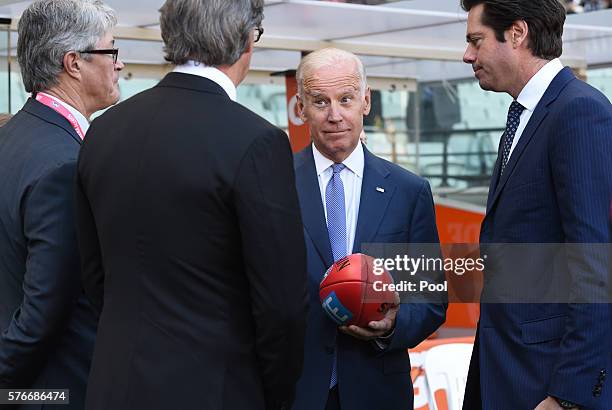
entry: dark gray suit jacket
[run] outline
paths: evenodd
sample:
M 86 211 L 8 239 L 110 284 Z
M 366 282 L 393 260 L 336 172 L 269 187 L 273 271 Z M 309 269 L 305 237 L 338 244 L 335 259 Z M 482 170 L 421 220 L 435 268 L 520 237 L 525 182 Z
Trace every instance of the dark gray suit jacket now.
M 51 109 L 30 98 L 21 111 L 0 129 L 0 388 L 29 388 L 70 389 L 70 405 L 61 408 L 78 409 L 83 407 L 85 390 L 96 330 L 96 318 L 82 291 L 80 280 L 79 259 L 75 231 L 74 204 L 74 182 L 77 157 L 81 142 L 68 121 Z M 23 408 L 41 408 L 37 405 Z

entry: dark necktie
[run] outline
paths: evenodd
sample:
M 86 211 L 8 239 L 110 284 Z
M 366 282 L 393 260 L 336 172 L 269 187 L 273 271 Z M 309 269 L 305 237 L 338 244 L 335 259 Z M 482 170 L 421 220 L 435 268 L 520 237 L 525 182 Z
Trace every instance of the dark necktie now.
M 516 101 L 513 101 L 510 106 L 508 111 L 506 127 L 502 139 L 502 159 L 500 176 L 502 175 L 508 162 L 513 141 L 515 135 L 520 122 L 520 116 L 524 108 L 521 104 Z

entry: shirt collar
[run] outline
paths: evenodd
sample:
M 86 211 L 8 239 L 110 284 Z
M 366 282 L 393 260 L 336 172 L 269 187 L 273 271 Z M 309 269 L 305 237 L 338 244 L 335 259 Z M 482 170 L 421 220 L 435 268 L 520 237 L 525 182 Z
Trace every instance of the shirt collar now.
M 52 99 L 65 108 L 75 117 L 83 133 L 86 134 L 88 129 L 90 125 L 88 120 L 82 113 L 72 106 L 56 97 L 46 93 L 38 92 L 38 93 L 46 96 Z
M 526 110 L 533 111 L 549 86 L 557 74 L 563 69 L 563 65 L 557 57 L 544 65 L 528 82 L 518 96 L 517 100 Z
M 364 154 L 361 142 L 359 142 L 353 151 L 342 163 L 356 175 L 361 179 L 363 175 L 364 165 Z M 312 144 L 313 155 L 315 163 L 317 174 L 319 176 L 335 163 L 324 156 L 317 150 L 316 146 Z
M 223 89 L 232 101 L 236 101 L 237 97 L 237 92 L 236 87 L 227 75 L 220 70 L 214 67 L 204 65 L 204 64 L 191 60 L 184 64 L 176 66 L 172 71 L 175 72 L 200 76 L 208 79 L 214 82 L 223 88 Z

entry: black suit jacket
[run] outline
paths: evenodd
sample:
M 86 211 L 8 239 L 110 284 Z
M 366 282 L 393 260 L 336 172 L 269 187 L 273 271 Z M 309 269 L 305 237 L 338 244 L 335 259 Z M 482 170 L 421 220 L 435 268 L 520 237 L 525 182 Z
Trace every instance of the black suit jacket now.
M 51 109 L 30 98 L 21 111 L 0 131 L 0 388 L 25 388 L 70 389 L 70 405 L 66 409 L 83 409 L 85 390 L 96 330 L 96 317 L 82 291 L 74 219 L 74 182 L 77 157 L 81 141 L 68 121 Z
M 109 110 L 92 124 L 79 158 L 77 210 L 86 292 L 102 311 L 87 397 L 87 409 L 273 409 L 290 405 L 301 369 L 306 309 L 306 263 L 301 221 L 288 138 L 284 133 L 228 97 L 221 87 L 206 78 L 173 72 L 154 87 Z

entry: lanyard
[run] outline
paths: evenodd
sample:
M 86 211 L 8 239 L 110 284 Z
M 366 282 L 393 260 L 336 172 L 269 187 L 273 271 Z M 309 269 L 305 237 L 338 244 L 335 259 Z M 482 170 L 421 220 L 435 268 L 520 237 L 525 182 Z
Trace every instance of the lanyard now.
M 54 110 L 68 120 L 82 141 L 85 136 L 77 120 L 72 113 L 62 105 L 52 98 L 46 95 L 41 93 L 36 93 L 36 100 Z

